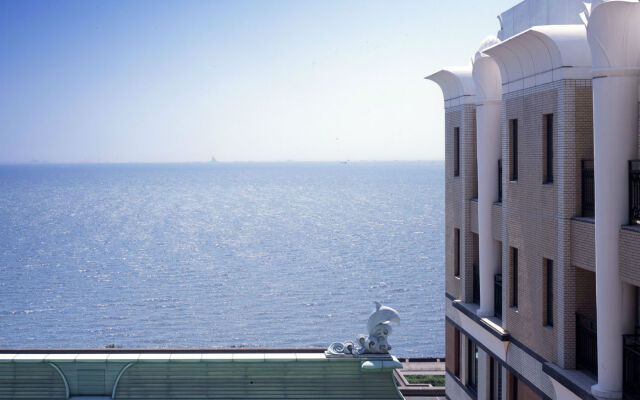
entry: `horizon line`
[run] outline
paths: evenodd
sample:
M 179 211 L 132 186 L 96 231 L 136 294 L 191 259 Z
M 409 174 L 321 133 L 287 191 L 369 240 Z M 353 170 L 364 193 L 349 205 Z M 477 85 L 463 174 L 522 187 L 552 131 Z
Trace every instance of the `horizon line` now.
M 151 165 L 156 164 L 208 164 L 212 165 L 219 164 L 234 164 L 269 163 L 273 164 L 280 163 L 339 163 L 343 164 L 354 163 L 366 163 L 413 162 L 433 162 L 446 161 L 443 157 L 442 159 L 398 159 L 384 160 L 374 159 L 352 160 L 241 160 L 219 161 L 221 160 L 211 161 L 68 161 L 38 161 L 22 162 L 0 161 L 0 166 L 10 166 L 63 165 L 117 165 L 134 164 L 138 165 L 145 164 Z

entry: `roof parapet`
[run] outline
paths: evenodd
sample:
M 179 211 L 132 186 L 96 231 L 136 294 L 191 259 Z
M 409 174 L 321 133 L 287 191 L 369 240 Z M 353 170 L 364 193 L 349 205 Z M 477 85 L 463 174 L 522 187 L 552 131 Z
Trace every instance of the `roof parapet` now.
M 563 79 L 591 79 L 591 56 L 585 26 L 577 25 L 554 25 L 536 26 L 483 51 L 494 58 L 500 68 L 502 83 L 502 92 L 507 93 Z

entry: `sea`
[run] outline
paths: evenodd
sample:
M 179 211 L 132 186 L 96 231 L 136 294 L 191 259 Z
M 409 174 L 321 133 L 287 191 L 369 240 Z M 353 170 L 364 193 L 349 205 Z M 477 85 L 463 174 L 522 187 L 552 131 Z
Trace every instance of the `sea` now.
M 393 354 L 402 357 L 444 357 L 444 161 L 424 162 L 111 164 L 39 165 L 0 165 L 0 348 L 203 347 L 326 347 L 337 341 L 356 340 L 358 334 L 366 334 L 366 323 L 376 300 L 397 310 L 401 319 L 389 338 Z

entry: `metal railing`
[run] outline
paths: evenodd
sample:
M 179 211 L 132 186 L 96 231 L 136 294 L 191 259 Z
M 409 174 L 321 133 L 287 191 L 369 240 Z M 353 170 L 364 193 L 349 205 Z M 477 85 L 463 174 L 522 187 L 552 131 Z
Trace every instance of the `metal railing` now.
M 597 326 L 596 321 L 578 313 L 576 315 L 576 365 L 578 369 L 582 369 L 590 372 L 597 377 L 597 366 L 598 362 L 597 353 Z
M 629 163 L 629 214 L 630 224 L 640 224 L 640 160 L 631 160 Z
M 502 203 L 502 191 L 503 193 L 502 186 L 502 178 L 501 180 L 502 174 L 502 159 L 498 160 L 498 202 Z
M 473 303 L 478 304 L 480 303 L 480 294 L 479 273 L 479 267 L 476 263 L 473 266 Z
M 636 335 L 623 335 L 623 389 L 625 399 L 631 399 L 635 400 L 640 399 L 640 335 L 638 335 L 638 328 L 636 328 Z
M 496 274 L 494 277 L 494 316 L 498 318 L 502 319 L 502 274 Z
M 581 161 L 582 187 L 582 216 L 592 218 L 595 216 L 595 197 L 594 174 L 594 162 L 590 159 L 586 159 Z

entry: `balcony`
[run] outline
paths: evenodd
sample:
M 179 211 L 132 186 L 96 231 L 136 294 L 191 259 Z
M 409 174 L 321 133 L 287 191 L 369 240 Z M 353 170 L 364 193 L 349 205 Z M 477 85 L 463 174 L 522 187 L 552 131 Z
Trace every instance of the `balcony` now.
M 479 274 L 479 268 L 478 264 L 474 264 L 473 267 L 473 303 L 478 304 L 480 304 L 480 295 Z
M 640 225 L 640 160 L 631 160 L 629 163 L 629 217 L 631 225 Z
M 496 274 L 494 277 L 494 316 L 502 320 L 502 274 Z
M 593 160 L 586 159 L 581 161 L 582 165 L 581 169 L 582 173 L 582 217 L 594 218 L 595 214 L 595 197 L 594 174 L 594 164 Z
M 501 203 L 502 201 L 502 178 L 501 180 L 502 174 L 502 160 L 498 160 L 498 202 Z
M 640 399 L 640 336 L 638 333 L 638 328 L 636 328 L 636 335 L 623 335 L 623 387 L 625 399 L 635 400 Z
M 597 377 L 597 325 L 595 321 L 581 314 L 576 314 L 576 363 L 577 369 L 581 369 L 591 373 Z

